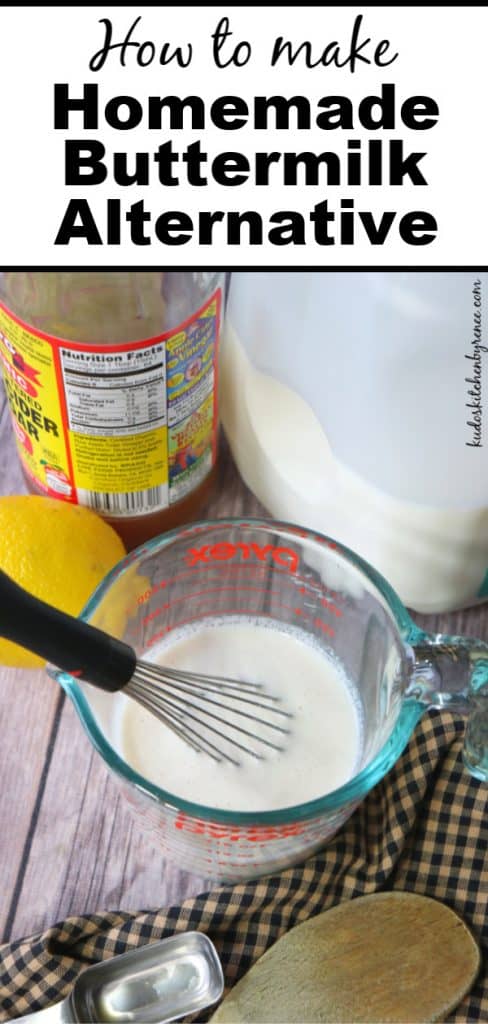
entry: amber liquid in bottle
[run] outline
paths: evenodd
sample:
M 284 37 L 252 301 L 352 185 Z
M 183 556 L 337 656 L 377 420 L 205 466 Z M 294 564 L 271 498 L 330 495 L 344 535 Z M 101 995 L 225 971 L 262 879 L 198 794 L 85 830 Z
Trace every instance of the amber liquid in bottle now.
M 52 337 L 84 344 L 101 346 L 133 343 L 156 337 L 185 323 L 220 287 L 223 304 L 224 273 L 154 271 L 66 272 L 42 271 L 38 272 L 6 272 L 0 275 L 0 299 L 7 309 L 26 324 Z M 137 514 L 112 515 L 104 510 L 100 513 L 119 533 L 128 550 L 161 533 L 197 518 L 211 495 L 216 482 L 217 466 L 215 462 L 206 475 L 184 498 L 156 511 Z M 27 487 L 33 493 L 45 494 L 24 470 Z

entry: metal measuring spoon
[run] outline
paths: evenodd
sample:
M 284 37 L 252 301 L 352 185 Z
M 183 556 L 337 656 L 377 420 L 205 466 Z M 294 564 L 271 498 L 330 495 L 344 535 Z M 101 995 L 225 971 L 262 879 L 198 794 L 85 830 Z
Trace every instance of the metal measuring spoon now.
M 21 1021 L 34 1020 L 51 1024 L 77 1024 L 81 1022 L 97 1024 L 130 1022 L 134 1024 L 163 1024 L 207 1008 L 217 1002 L 223 994 L 224 982 L 221 965 L 214 945 L 206 935 L 196 932 L 187 932 L 139 948 L 89 967 L 81 973 L 68 997 L 54 1005 L 17 1019 Z

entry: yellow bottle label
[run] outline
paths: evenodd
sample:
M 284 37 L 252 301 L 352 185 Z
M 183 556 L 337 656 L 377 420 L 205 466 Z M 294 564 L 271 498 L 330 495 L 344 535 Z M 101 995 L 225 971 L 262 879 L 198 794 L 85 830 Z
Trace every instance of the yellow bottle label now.
M 178 327 L 155 338 L 122 345 L 88 345 L 51 337 L 25 324 L 0 303 L 0 360 L 21 462 L 35 485 L 50 496 L 89 506 L 112 516 L 126 516 L 163 509 L 187 496 L 209 473 L 215 461 L 218 419 L 217 396 L 217 362 L 220 324 L 221 294 L 220 288 L 200 310 Z

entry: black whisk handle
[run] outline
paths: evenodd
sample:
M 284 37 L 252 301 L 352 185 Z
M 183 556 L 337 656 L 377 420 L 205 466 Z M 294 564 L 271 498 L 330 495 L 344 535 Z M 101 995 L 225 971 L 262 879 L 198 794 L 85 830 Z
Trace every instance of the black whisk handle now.
M 60 611 L 30 594 L 0 569 L 0 636 L 19 644 L 61 669 L 104 690 L 115 692 L 124 687 L 133 676 L 136 665 L 136 654 L 130 646 L 83 621 Z

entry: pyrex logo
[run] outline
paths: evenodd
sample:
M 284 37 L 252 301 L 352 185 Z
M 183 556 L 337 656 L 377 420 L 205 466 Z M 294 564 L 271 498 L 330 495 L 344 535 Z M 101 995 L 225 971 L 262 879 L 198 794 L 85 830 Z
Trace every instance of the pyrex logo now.
M 297 570 L 299 561 L 297 553 L 288 547 L 268 545 L 262 546 L 255 543 L 235 543 L 222 542 L 212 545 L 205 545 L 199 548 L 190 548 L 185 556 L 187 564 L 192 567 L 201 563 L 209 563 L 215 561 L 225 561 L 237 558 L 241 560 L 247 560 L 254 556 L 261 562 L 273 563 L 294 574 Z

